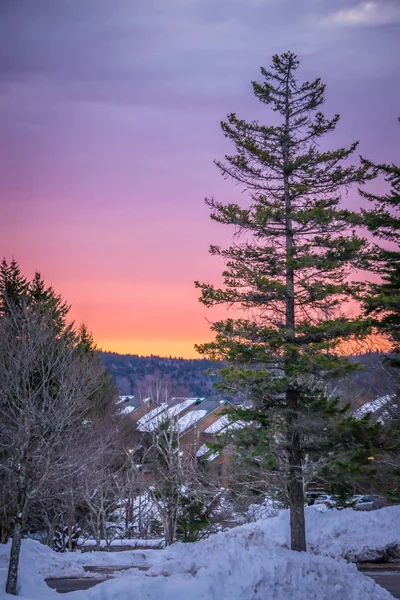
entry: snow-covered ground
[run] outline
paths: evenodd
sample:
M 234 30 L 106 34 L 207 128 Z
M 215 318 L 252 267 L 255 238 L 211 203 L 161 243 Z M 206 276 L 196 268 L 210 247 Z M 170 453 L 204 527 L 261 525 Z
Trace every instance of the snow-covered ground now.
M 341 511 L 331 510 L 321 512 L 311 506 L 306 512 L 309 553 L 297 553 L 289 550 L 289 514 L 285 509 L 276 516 L 241 526 L 194 544 L 176 544 L 164 550 L 127 551 L 115 553 L 102 552 L 58 554 L 32 540 L 24 540 L 21 557 L 19 585 L 20 596 L 33 599 L 55 600 L 59 595 L 45 585 L 44 577 L 84 575 L 83 565 L 101 565 L 152 566 L 146 573 L 134 568 L 117 573 L 115 578 L 83 592 L 72 592 L 74 600 L 198 600 L 382 600 L 391 598 L 390 594 L 381 588 L 371 579 L 358 572 L 356 566 L 345 561 L 370 560 L 382 555 L 385 551 L 400 552 L 400 505 L 372 512 L 360 513 L 349 509 Z M 0 547 L 0 589 L 4 589 L 6 575 L 8 547 Z
M 110 546 L 114 548 L 123 547 L 136 548 L 138 547 L 143 548 L 158 549 L 164 547 L 165 542 L 164 538 L 146 539 L 140 539 L 136 538 L 132 539 L 124 538 L 119 538 L 111 541 Z M 96 546 L 96 541 L 93 539 L 83 540 L 85 539 L 80 539 L 78 543 L 82 547 L 88 548 Z M 106 541 L 101 539 L 100 545 L 103 549 L 107 547 Z

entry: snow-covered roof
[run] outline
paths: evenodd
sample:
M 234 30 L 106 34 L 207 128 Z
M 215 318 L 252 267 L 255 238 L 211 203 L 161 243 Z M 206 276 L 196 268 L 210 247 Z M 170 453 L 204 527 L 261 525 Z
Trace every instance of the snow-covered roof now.
M 118 404 L 126 402 L 134 399 L 134 396 L 132 395 L 120 395 L 117 401 Z
M 179 419 L 178 424 L 178 428 L 180 433 L 185 431 L 194 425 L 197 421 L 201 419 L 207 414 L 207 410 L 195 410 L 189 412 Z
M 179 414 L 198 401 L 198 398 L 187 398 L 181 402 L 170 407 L 167 403 L 160 404 L 158 408 L 163 407 L 151 416 L 149 415 L 154 411 L 151 411 L 138 421 L 139 425 L 139 430 L 148 432 L 153 431 L 163 423 L 169 420 L 179 416 Z
M 120 414 L 129 414 L 135 410 L 136 410 L 136 407 L 134 406 L 126 406 L 120 410 Z
M 209 450 L 208 446 L 205 444 L 204 444 L 197 450 L 196 455 L 198 457 L 200 457 L 206 454 Z
M 212 434 L 216 433 L 220 431 L 229 424 L 229 420 L 228 415 L 223 415 L 223 416 L 210 425 L 206 430 L 205 428 L 205 433 Z
M 242 428 L 249 424 L 244 421 L 231 421 L 228 415 L 223 415 L 222 417 L 210 425 L 205 431 L 206 434 L 215 434 L 223 431 L 225 432 L 229 430 L 241 429 Z
M 199 458 L 204 456 L 207 460 L 209 462 L 211 462 L 220 456 L 220 452 L 213 452 L 208 456 L 206 456 L 209 451 L 210 453 L 210 448 L 205 444 L 204 444 L 196 451 L 196 456 Z
M 360 419 L 368 413 L 374 413 L 385 407 L 393 398 L 393 395 L 388 395 L 384 396 L 378 397 L 364 404 L 357 409 L 354 413 L 354 418 Z M 385 416 L 383 413 L 381 416 Z M 378 420 L 382 421 L 382 418 Z
M 166 419 L 169 419 L 177 416 L 187 408 L 198 401 L 198 398 L 187 398 L 181 402 L 170 407 L 165 411 Z
M 149 422 L 156 417 L 161 413 L 168 407 L 168 403 L 162 403 L 151 410 L 138 420 L 138 429 L 141 431 L 149 430 L 153 430 L 155 427 L 148 427 Z
M 213 453 L 209 456 L 207 457 L 207 461 L 210 462 L 211 462 L 220 456 L 220 453 L 216 452 L 214 453 Z

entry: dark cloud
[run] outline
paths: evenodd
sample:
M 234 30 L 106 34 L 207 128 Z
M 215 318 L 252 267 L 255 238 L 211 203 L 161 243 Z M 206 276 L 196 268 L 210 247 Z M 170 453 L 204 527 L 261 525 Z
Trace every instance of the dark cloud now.
M 357 103 L 366 104 L 358 89 L 369 90 L 372 104 L 380 94 L 379 104 L 389 103 L 393 93 L 398 93 L 398 43 L 399 25 L 368 22 L 368 27 L 357 26 L 354 15 L 362 14 L 364 5 L 379 5 L 381 15 L 390 15 L 398 4 L 392 0 L 334 0 L 219 0 L 92 0 L 3 0 L 0 4 L 0 70 L 1 76 L 0 99 L 4 116 L 2 128 L 12 135 L 13 128 L 20 130 L 30 126 L 37 136 L 73 128 L 103 126 L 98 116 L 103 107 L 105 120 L 120 107 L 119 128 L 124 120 L 144 130 L 157 130 L 153 115 L 163 115 L 166 122 L 188 115 L 196 122 L 208 116 L 217 122 L 226 112 L 252 106 L 249 81 L 259 76 L 259 66 L 268 64 L 272 53 L 293 49 L 301 56 L 305 77 L 320 76 L 330 84 L 329 95 L 343 111 L 342 98 L 349 94 L 352 100 L 343 106 L 349 114 L 358 114 Z M 347 21 L 354 14 L 351 28 Z M 86 108 L 93 104 L 92 114 Z M 150 123 L 144 123 L 151 113 Z M 339 89 L 345 85 L 345 94 Z

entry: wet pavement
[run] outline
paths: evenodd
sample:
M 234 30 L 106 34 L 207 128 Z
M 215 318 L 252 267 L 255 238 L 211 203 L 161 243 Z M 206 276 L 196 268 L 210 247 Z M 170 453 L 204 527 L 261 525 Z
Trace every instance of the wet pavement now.
M 66 593 L 74 591 L 86 590 L 92 587 L 109 579 L 109 577 L 95 578 L 87 578 L 77 577 L 75 578 L 71 577 L 69 578 L 50 578 L 45 580 L 47 584 L 50 588 L 55 590 L 59 593 Z
M 114 571 L 122 571 L 131 568 L 136 568 L 140 570 L 147 570 L 151 567 L 145 566 L 97 566 L 89 566 L 83 568 L 88 572 L 97 573 L 102 576 L 96 577 L 76 577 L 54 578 L 46 579 L 47 585 L 59 593 L 66 593 L 81 590 L 85 590 L 95 586 L 111 578 Z M 395 598 L 400 599 L 400 570 L 385 570 L 379 569 L 377 570 L 364 570 L 360 571 L 366 576 L 373 578 L 379 585 L 390 592 Z
M 50 578 L 45 580 L 47 584 L 50 588 L 54 589 L 59 593 L 66 593 L 81 590 L 85 590 L 90 588 L 112 578 L 114 572 L 127 570 L 133 568 L 143 571 L 147 571 L 151 566 L 137 565 L 118 565 L 114 566 L 104 565 L 100 566 L 84 566 L 83 568 L 85 572 L 98 574 L 98 577 L 76 577 Z
M 395 598 L 400 599 L 400 571 L 393 570 L 389 571 L 377 570 L 375 571 L 363 571 L 363 574 L 372 578 L 382 587 L 391 593 Z

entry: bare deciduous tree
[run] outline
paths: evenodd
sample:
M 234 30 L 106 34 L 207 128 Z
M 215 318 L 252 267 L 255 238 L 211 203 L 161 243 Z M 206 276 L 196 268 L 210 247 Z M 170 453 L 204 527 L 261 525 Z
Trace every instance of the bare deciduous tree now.
M 60 333 L 52 317 L 38 307 L 23 303 L 17 308 L 12 308 L 0 319 L 0 469 L 15 490 L 14 507 L 15 517 L 6 592 L 16 595 L 19 555 L 22 535 L 32 504 L 49 481 L 62 481 L 82 465 L 82 455 L 79 464 L 70 458 L 75 454 L 70 451 L 85 434 L 84 422 L 90 410 L 91 399 L 104 385 L 104 369 L 91 353 L 78 351 L 72 330 L 65 335 Z

